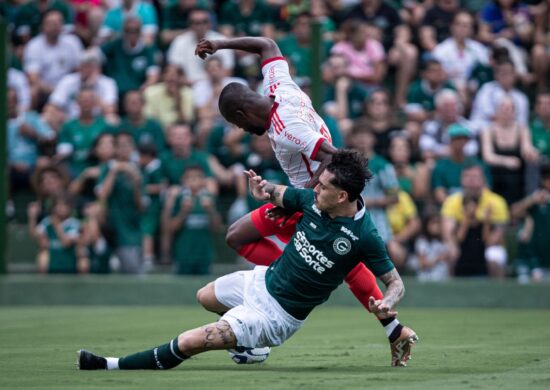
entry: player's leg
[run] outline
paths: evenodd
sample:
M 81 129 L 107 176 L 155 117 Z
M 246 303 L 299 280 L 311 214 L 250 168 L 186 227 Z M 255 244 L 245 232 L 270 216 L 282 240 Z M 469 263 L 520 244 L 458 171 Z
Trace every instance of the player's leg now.
M 79 350 L 78 363 L 79 370 L 95 370 L 104 369 L 113 370 L 117 369 L 126 370 L 149 369 L 149 370 L 170 369 L 175 367 L 188 358 L 197 354 L 211 350 L 218 350 L 232 348 L 238 344 L 235 335 L 228 322 L 220 320 L 216 322 L 184 332 L 166 344 L 161 345 L 154 348 L 119 358 L 108 357 L 104 358 L 83 350 Z
M 400 366 L 405 365 L 410 358 L 411 348 L 418 339 L 414 331 L 400 324 L 396 317 L 391 317 L 387 318 L 378 318 L 385 331 L 390 343 L 392 359 L 391 365 Z M 376 278 L 368 268 L 363 263 L 359 263 L 347 276 L 345 280 L 350 290 L 366 309 L 370 311 L 368 302 L 371 295 L 376 300 L 383 299 L 383 294 L 376 282 Z
M 276 235 L 280 229 L 279 222 L 270 220 L 266 216 L 266 211 L 274 206 L 270 204 L 266 204 L 242 217 L 231 225 L 228 230 L 226 237 L 226 241 L 228 245 L 249 261 L 257 265 L 269 265 L 278 258 L 282 254 L 282 250 L 278 247 L 276 243 L 266 237 Z

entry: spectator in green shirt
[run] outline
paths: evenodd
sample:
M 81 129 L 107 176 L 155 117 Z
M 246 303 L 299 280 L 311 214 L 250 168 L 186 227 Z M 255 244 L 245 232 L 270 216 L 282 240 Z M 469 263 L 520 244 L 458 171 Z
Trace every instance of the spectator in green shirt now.
M 105 75 L 112 78 L 116 81 L 119 91 L 119 103 L 123 101 L 124 95 L 129 91 L 144 88 L 157 82 L 159 78 L 160 70 L 156 64 L 155 53 L 155 48 L 151 46 L 146 46 L 140 35 L 142 24 L 139 18 L 128 16 L 124 22 L 122 37 L 106 44 L 101 47 L 105 59 L 104 68 Z
M 231 0 L 226 2 L 221 6 L 219 31 L 228 37 L 253 36 L 261 36 L 269 38 L 273 38 L 275 34 L 275 28 L 273 21 L 274 10 L 262 0 L 241 0 L 239 1 Z
M 166 143 L 164 133 L 160 124 L 155 120 L 144 115 L 144 106 L 145 102 L 141 91 L 134 90 L 127 93 L 124 99 L 124 108 L 126 115 L 122 120 L 118 128 L 123 132 L 127 132 L 133 135 L 135 144 L 138 146 L 146 144 L 154 144 L 158 152 L 162 152 L 166 147 Z
M 60 132 L 55 157 L 57 161 L 67 159 L 69 164 L 69 169 L 72 177 L 78 176 L 83 170 L 89 166 L 88 158 L 95 140 L 101 133 L 109 131 L 110 129 L 103 116 L 94 116 L 97 108 L 97 98 L 95 92 L 90 89 L 84 89 L 80 91 L 77 102 L 80 110 L 80 116 L 64 124 Z
M 113 233 L 113 241 L 115 248 L 115 252 L 120 262 L 120 272 L 125 273 L 139 273 L 143 272 L 142 261 L 142 253 L 141 216 L 142 202 L 141 198 L 142 178 L 138 165 L 131 160 L 135 153 L 135 148 L 132 135 L 128 133 L 119 133 L 116 137 L 116 160 L 107 163 L 102 165 L 100 176 L 96 190 L 97 197 L 106 207 L 107 224 Z
M 544 92 L 537 95 L 535 107 L 535 117 L 530 124 L 533 146 L 539 151 L 540 155 L 545 157 L 550 160 L 550 92 Z
M 209 273 L 210 265 L 214 258 L 213 244 L 211 232 L 218 230 L 221 226 L 221 217 L 216 208 L 215 196 L 208 191 L 205 173 L 201 165 L 191 165 L 186 170 L 181 179 L 182 187 L 176 186 L 169 190 L 163 212 L 163 224 L 173 236 L 172 252 L 176 265 L 176 274 L 204 275 Z
M 42 273 L 83 273 L 88 271 L 88 264 L 84 263 L 77 264 L 76 251 L 76 247 L 79 237 L 79 232 L 80 226 L 78 220 L 72 217 L 73 209 L 73 204 L 71 199 L 65 195 L 60 195 L 54 199 L 50 215 L 43 219 L 40 223 L 37 228 L 40 250 L 38 257 L 38 271 Z
M 282 53 L 294 66 L 296 70 L 296 76 L 303 77 L 311 77 L 311 69 L 312 65 L 311 60 L 311 43 L 310 38 L 311 34 L 311 30 L 310 26 L 312 18 L 309 13 L 304 12 L 296 16 L 292 28 L 292 32 L 285 37 L 277 41 L 277 43 Z M 330 42 L 323 41 L 322 46 L 322 57 L 325 57 L 330 48 Z

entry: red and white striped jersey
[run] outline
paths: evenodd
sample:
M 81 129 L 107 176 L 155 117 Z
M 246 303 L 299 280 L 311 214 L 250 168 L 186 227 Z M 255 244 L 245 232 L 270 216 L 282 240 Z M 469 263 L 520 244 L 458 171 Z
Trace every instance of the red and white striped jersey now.
M 263 94 L 274 98 L 274 102 L 266 128 L 275 154 L 282 168 L 289 178 L 290 182 L 294 187 L 303 188 L 320 164 L 314 159 L 323 141 L 332 142 L 330 134 L 324 120 L 316 113 L 309 98 L 290 77 L 288 64 L 283 57 L 275 57 L 262 62 L 263 84 Z

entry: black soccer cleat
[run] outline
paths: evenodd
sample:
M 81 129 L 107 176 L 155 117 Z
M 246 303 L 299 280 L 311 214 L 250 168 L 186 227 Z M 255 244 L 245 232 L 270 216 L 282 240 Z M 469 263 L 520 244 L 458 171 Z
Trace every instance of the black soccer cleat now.
M 86 350 L 81 349 L 76 352 L 78 356 L 76 365 L 79 370 L 107 370 L 107 361 L 104 357 L 98 356 Z

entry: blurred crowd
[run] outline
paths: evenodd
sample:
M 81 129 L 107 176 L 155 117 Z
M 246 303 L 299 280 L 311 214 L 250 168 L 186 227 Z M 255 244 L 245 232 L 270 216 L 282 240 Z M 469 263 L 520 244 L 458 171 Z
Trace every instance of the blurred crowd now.
M 0 3 L 0 17 L 7 21 L 10 40 L 8 82 L 9 215 L 14 214 L 18 193 L 31 190 L 37 200 L 25 205 L 30 235 L 40 245 L 37 260 L 39 272 L 146 273 L 159 264 L 172 264 L 178 274 L 207 274 L 216 255 L 212 239 L 228 225 L 258 205 L 248 195 L 242 169 L 252 168 L 272 182 L 287 184 L 266 136 L 251 136 L 223 121 L 216 103 L 221 91 L 231 81 L 258 88 L 261 75 L 258 57 L 225 49 L 204 61 L 193 55 L 198 40 L 243 36 L 272 37 L 279 45 L 299 86 L 309 93 L 315 68 L 321 69 L 323 90 L 320 112 L 329 127 L 335 147 L 355 147 L 369 157 L 374 177 L 364 191 L 365 202 L 396 265 L 404 272 L 435 282 L 457 276 L 518 276 L 520 281 L 542 280 L 550 268 L 550 243 L 547 232 L 550 216 L 550 0 L 424 0 L 223 0 L 8 0 Z M 320 25 L 322 64 L 312 64 L 312 28 Z

